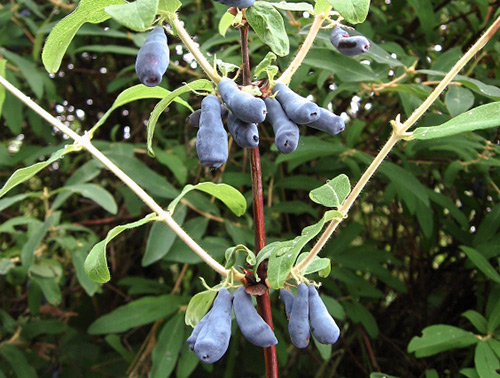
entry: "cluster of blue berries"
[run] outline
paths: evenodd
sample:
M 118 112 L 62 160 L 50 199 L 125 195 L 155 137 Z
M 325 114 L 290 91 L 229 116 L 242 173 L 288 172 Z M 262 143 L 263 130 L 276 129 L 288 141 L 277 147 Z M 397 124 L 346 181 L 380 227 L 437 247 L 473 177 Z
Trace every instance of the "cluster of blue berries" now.
M 233 309 L 237 323 L 244 337 L 253 344 L 260 347 L 265 348 L 269 347 L 278 343 L 277 339 L 269 325 L 262 318 L 253 305 L 251 296 L 247 294 L 243 286 L 236 290 L 233 297 L 229 291 L 224 288 L 220 289 L 211 309 L 200 321 L 194 328 L 187 341 L 189 348 L 194 351 L 200 360 L 205 363 L 210 364 L 216 362 L 224 355 L 228 348 L 231 332 L 231 309 Z
M 297 348 L 306 348 L 309 344 L 311 332 L 318 341 L 323 344 L 332 344 L 336 343 L 340 335 L 340 330 L 333 318 L 329 313 L 316 288 L 302 283 L 299 284 L 296 297 L 289 291 L 285 289 L 280 289 L 280 297 L 285 306 L 285 312 L 289 321 L 288 328 L 291 341 Z

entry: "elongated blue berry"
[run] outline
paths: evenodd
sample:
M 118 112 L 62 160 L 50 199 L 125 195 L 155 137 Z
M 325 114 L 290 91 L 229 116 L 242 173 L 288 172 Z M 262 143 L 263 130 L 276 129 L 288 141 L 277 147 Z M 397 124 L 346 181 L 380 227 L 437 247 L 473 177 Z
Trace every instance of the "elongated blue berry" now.
M 187 122 L 193 127 L 198 128 L 201 114 L 201 109 L 198 109 L 192 113 L 186 118 L 186 122 Z M 228 114 L 228 113 L 227 109 L 221 104 L 220 105 L 221 111 L 221 115 L 222 119 L 226 118 Z
M 332 135 L 336 135 L 341 132 L 345 129 L 345 123 L 343 119 L 339 116 L 323 108 L 320 108 L 320 115 L 319 119 L 313 122 L 306 125 L 306 126 L 320 130 L 328 133 Z
M 305 348 L 308 346 L 310 338 L 309 321 L 309 293 L 307 285 L 301 282 L 298 287 L 297 294 L 293 302 L 293 306 L 291 312 L 288 327 L 290 337 L 293 344 L 299 348 Z
M 253 123 L 248 123 L 243 121 L 236 117 L 230 112 L 227 119 L 227 127 L 229 132 L 235 141 L 240 147 L 245 148 L 253 148 L 259 145 L 259 135 L 258 131 L 257 124 Z
M 247 92 L 240 90 L 235 82 L 231 78 L 223 77 L 218 84 L 218 89 L 223 101 L 234 115 L 242 121 L 250 123 L 260 123 L 265 120 L 267 111 L 266 106 L 263 100 L 254 96 Z
M 340 330 L 336 323 L 328 311 L 317 290 L 314 286 L 308 286 L 309 294 L 309 319 L 311 331 L 315 338 L 322 344 L 332 344 L 336 343 L 340 335 Z
M 344 38 L 340 39 L 337 47 L 338 51 L 347 56 L 355 56 L 366 52 L 369 50 L 370 44 L 367 38 L 363 36 L 351 36 L 353 37 Z
M 205 315 L 196 325 L 193 330 L 191 334 L 186 341 L 191 351 L 194 351 L 194 346 L 199 334 L 204 326 L 207 322 L 209 317 L 210 311 L 208 311 Z
M 160 84 L 162 77 L 166 71 L 169 63 L 169 51 L 166 34 L 161 26 L 157 26 L 147 36 L 144 43 L 139 50 L 136 60 L 135 67 L 136 72 L 140 80 L 144 85 L 152 87 Z
M 318 105 L 315 104 L 291 90 L 292 89 L 281 83 L 277 83 L 272 92 L 276 94 L 276 99 L 278 100 L 289 119 L 297 124 L 307 124 L 316 121 L 319 117 L 320 110 Z
M 281 300 L 283 303 L 285 308 L 285 312 L 287 319 L 289 319 L 293 306 L 294 297 L 292 293 L 289 291 L 285 289 L 280 289 L 280 296 Z
M 275 136 L 275 142 L 278 149 L 281 153 L 287 154 L 293 152 L 297 148 L 300 136 L 299 129 L 295 123 L 290 120 L 280 104 L 277 100 L 267 97 L 264 101 L 268 110 L 268 120 L 272 126 Z
M 215 96 L 211 95 L 206 97 L 202 100 L 202 104 L 196 143 L 196 148 L 199 160 L 201 164 L 210 168 L 215 169 L 225 163 L 228 157 L 228 147 L 227 134 L 223 126 L 220 107 L 220 100 Z
M 241 332 L 246 339 L 253 344 L 263 348 L 269 347 L 278 343 L 275 335 L 271 328 L 262 318 L 258 313 L 254 306 L 250 295 L 246 293 L 244 287 L 239 287 L 234 294 L 233 306 L 235 317 Z
M 206 322 L 202 327 L 200 332 L 197 337 L 194 346 L 194 351 L 200 360 L 205 363 L 210 364 L 216 362 L 224 355 L 228 348 L 231 332 L 231 313 L 233 297 L 226 288 L 221 288 L 218 293 Z
M 340 27 L 336 26 L 332 31 L 330 38 L 330 40 L 333 46 L 337 48 L 339 43 L 341 39 L 349 37 L 349 33 L 344 30 Z
M 254 4 L 255 0 L 214 0 L 222 4 L 226 5 L 230 7 L 236 7 L 241 9 L 250 7 L 251 6 Z

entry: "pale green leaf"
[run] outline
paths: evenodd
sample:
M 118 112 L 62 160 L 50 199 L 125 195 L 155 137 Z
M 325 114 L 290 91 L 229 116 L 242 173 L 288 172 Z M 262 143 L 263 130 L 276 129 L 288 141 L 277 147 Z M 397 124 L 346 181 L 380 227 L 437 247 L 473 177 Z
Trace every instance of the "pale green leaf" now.
M 158 12 L 161 13 L 172 13 L 177 12 L 177 11 L 182 5 L 182 3 L 178 0 L 160 0 L 158 4 Z
M 246 16 L 248 22 L 261 41 L 269 46 L 273 52 L 280 56 L 286 56 L 289 52 L 289 42 L 284 23 L 283 18 L 280 13 L 276 10 L 274 6 L 267 2 L 261 1 L 256 1 L 253 6 L 252 6 L 246 10 Z
M 4 196 L 8 191 L 31 178 L 43 169 L 50 165 L 61 158 L 68 153 L 72 152 L 76 150 L 73 145 L 69 145 L 53 153 L 49 159 L 45 161 L 34 164 L 28 167 L 18 169 L 12 174 L 4 185 L 0 190 L 0 198 Z
M 218 28 L 219 34 L 223 36 L 224 37 L 226 33 L 229 28 L 233 23 L 235 16 L 229 12 L 226 12 L 221 18 L 219 22 Z
M 136 1 L 121 5 L 112 5 L 105 7 L 105 12 L 108 14 L 119 23 L 135 31 L 143 31 L 152 25 L 158 9 L 159 0 L 136 0 Z
M 470 90 L 457 85 L 451 85 L 446 93 L 445 100 L 445 104 L 449 111 L 451 116 L 454 117 L 468 110 L 473 106 L 474 102 L 474 96 Z
M 362 23 L 366 18 L 368 13 L 370 4 L 370 0 L 328 0 L 334 9 L 340 13 L 342 17 L 352 24 Z
M 184 342 L 183 336 L 184 334 L 183 314 L 175 314 L 163 327 L 158 337 L 157 343 L 153 350 L 152 355 L 151 378 L 168 378 L 173 371 L 180 353 L 181 348 Z
M 100 23 L 105 21 L 111 17 L 103 10 L 107 6 L 127 3 L 123 0 L 81 0 L 75 10 L 70 14 L 61 20 L 53 29 L 50 33 L 45 43 L 42 53 L 42 61 L 46 70 L 50 73 L 56 73 L 59 69 L 64 55 L 69 45 L 80 27 L 86 22 L 93 23 Z
M 500 363 L 499 359 L 495 354 L 491 348 L 486 340 L 482 340 L 477 343 L 474 354 L 474 359 L 475 367 L 480 378 L 500 378 L 500 376 L 497 372 L 500 367 Z
M 415 353 L 416 357 L 427 357 L 448 350 L 458 348 L 463 348 L 474 344 L 479 341 L 474 334 L 456 327 L 448 325 L 432 325 L 424 329 L 422 336 L 414 337 L 412 339 L 408 345 L 407 349 L 409 353 Z
M 66 186 L 60 189 L 63 191 L 69 191 L 73 193 L 77 193 L 84 197 L 89 199 L 95 202 L 102 207 L 107 211 L 113 214 L 116 214 L 118 209 L 115 201 L 113 197 L 110 192 L 98 185 L 89 183 L 84 183 L 82 184 L 78 184 Z
M 106 252 L 106 246 L 111 240 L 125 230 L 141 226 L 153 220 L 156 216 L 156 214 L 150 214 L 145 217 L 135 222 L 123 225 L 117 226 L 110 230 L 107 235 L 106 238 L 98 243 L 92 248 L 87 257 L 84 264 L 85 271 L 92 280 L 99 283 L 104 283 L 110 280 L 110 273 L 107 265 Z
M 442 125 L 426 127 L 421 127 L 414 130 L 413 135 L 414 139 L 425 140 L 445 137 L 465 132 L 496 127 L 500 125 L 500 101 L 476 107 L 471 110 L 461 114 L 442 124 Z
M 488 261 L 481 253 L 474 249 L 466 246 L 460 246 L 461 249 L 467 256 L 476 267 L 489 278 L 497 283 L 500 283 L 500 275 L 497 271 Z
M 223 202 L 235 215 L 239 216 L 243 215 L 246 211 L 247 204 L 244 196 L 236 189 L 226 184 L 217 184 L 210 182 L 206 182 L 195 185 L 187 184 L 181 192 L 169 205 L 168 210 L 173 212 L 176 206 L 183 197 L 189 192 L 193 190 L 198 190 L 210 194 Z
M 209 310 L 217 293 L 216 291 L 212 290 L 205 290 L 205 291 L 198 293 L 192 297 L 190 301 L 186 310 L 185 317 L 185 324 L 194 328 L 198 323 Z
M 343 202 L 347 197 L 350 192 L 351 187 L 350 185 L 349 178 L 344 174 L 342 174 L 329 181 L 325 184 L 313 190 L 308 194 L 311 200 L 324 206 L 329 207 L 334 207 L 338 208 Z
M 43 80 L 42 71 L 38 70 L 34 63 L 10 51 L 0 47 L 0 55 L 12 62 L 20 69 L 26 81 L 35 95 L 39 99 L 43 98 Z
M 167 95 L 156 105 L 151 113 L 148 121 L 147 132 L 147 145 L 148 153 L 152 156 L 154 156 L 154 152 L 152 147 L 152 143 L 155 127 L 158 120 L 160 116 L 175 98 L 184 93 L 186 93 L 192 90 L 195 91 L 205 91 L 210 93 L 214 90 L 211 81 L 204 79 L 200 79 L 186 84 L 179 88 L 171 92 Z

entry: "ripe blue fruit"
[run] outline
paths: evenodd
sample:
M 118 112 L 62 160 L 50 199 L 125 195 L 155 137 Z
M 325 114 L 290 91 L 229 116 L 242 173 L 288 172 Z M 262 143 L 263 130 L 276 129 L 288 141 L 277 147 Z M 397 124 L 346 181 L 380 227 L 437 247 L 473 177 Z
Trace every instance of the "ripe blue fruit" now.
M 278 343 L 277 339 L 271 328 L 262 318 L 258 313 L 254 306 L 250 295 L 245 292 L 245 288 L 242 286 L 235 291 L 234 295 L 233 306 L 235 317 L 241 332 L 246 339 L 253 344 L 260 347 L 265 348 L 269 347 Z
M 339 43 L 341 39 L 349 37 L 349 33 L 344 30 L 340 27 L 336 26 L 332 31 L 330 38 L 330 40 L 333 46 L 337 48 Z
M 144 42 L 137 55 L 135 66 L 136 72 L 140 80 L 144 85 L 152 87 L 160 84 L 163 75 L 166 71 L 169 63 L 169 51 L 166 34 L 161 26 L 157 26 L 149 33 Z
M 234 115 L 242 121 L 250 123 L 260 123 L 265 120 L 267 111 L 266 106 L 263 100 L 239 89 L 236 83 L 231 79 L 224 77 L 218 82 L 218 89 L 223 101 Z
M 251 6 L 254 4 L 255 0 L 214 0 L 222 4 L 226 5 L 230 7 L 236 7 L 241 9 L 250 7 Z
M 318 105 L 315 104 L 303 97 L 297 94 L 284 84 L 278 82 L 271 91 L 276 94 L 276 99 L 278 100 L 289 119 L 297 124 L 307 124 L 316 121 L 319 117 L 320 110 Z
M 345 129 L 345 123 L 343 119 L 339 116 L 323 108 L 320 108 L 320 115 L 319 119 L 313 122 L 306 125 L 306 126 L 317 129 L 330 134 L 335 135 L 341 132 Z
M 366 52 L 369 50 L 370 44 L 367 38 L 363 36 L 351 36 L 353 37 L 344 38 L 340 39 L 337 47 L 338 51 L 347 56 L 353 56 L 361 54 Z
M 201 109 L 198 109 L 192 113 L 186 118 L 186 122 L 187 122 L 193 127 L 198 128 L 199 126 L 199 122 L 201 114 Z M 228 110 L 221 104 L 220 105 L 221 111 L 221 115 L 222 119 L 226 118 L 228 114 Z
M 293 152 L 297 148 L 300 134 L 297 125 L 289 119 L 287 115 L 283 109 L 281 104 L 276 100 L 268 97 L 264 100 L 268 111 L 268 120 L 272 125 L 275 136 L 275 142 L 277 147 L 280 152 L 285 154 Z
M 292 293 L 289 291 L 285 289 L 280 289 L 280 297 L 285 307 L 285 312 L 287 319 L 289 319 L 293 306 L 294 297 Z
M 219 99 L 215 96 L 211 95 L 203 98 L 201 105 L 202 105 L 196 142 L 196 148 L 199 160 L 201 164 L 210 168 L 215 169 L 225 163 L 228 157 L 228 147 L 227 134 L 223 126 Z
M 323 344 L 334 344 L 338 339 L 340 335 L 340 330 L 336 323 L 328 311 L 324 303 L 320 297 L 317 290 L 314 286 L 308 286 L 309 296 L 309 319 L 311 331 L 316 339 Z
M 245 148 L 253 148 L 259 145 L 259 135 L 258 131 L 257 124 L 244 122 L 237 118 L 230 112 L 227 119 L 227 125 L 229 132 L 235 141 L 240 147 Z
M 293 302 L 293 306 L 291 312 L 288 327 L 290 337 L 293 344 L 299 348 L 305 348 L 308 346 L 310 337 L 309 324 L 309 293 L 307 285 L 303 283 L 299 284 L 297 294 Z
M 193 330 L 191 334 L 186 341 L 191 351 L 194 351 L 194 346 L 199 334 L 201 330 L 207 322 L 211 311 L 208 311 L 205 315 L 196 325 Z
M 197 337 L 194 346 L 194 351 L 200 360 L 205 363 L 210 364 L 216 362 L 224 355 L 228 348 L 231 332 L 231 313 L 233 297 L 226 288 L 221 288 L 218 293 L 208 317 Z

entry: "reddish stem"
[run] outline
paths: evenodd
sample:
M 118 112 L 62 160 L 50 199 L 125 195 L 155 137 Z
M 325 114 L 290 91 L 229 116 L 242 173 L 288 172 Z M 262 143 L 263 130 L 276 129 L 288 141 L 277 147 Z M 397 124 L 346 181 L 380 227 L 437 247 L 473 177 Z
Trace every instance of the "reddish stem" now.
M 265 245 L 265 233 L 263 192 L 261 167 L 259 147 L 258 146 L 250 150 L 250 159 L 253 197 L 253 206 L 255 241 L 256 255 Z M 251 84 L 249 55 L 248 44 L 248 23 L 240 28 L 243 67 L 242 71 L 243 81 L 243 85 L 247 85 Z M 264 358 L 265 362 L 266 378 L 278 378 L 278 363 L 275 345 L 268 348 L 264 348 Z M 259 312 L 262 317 L 271 328 L 274 329 L 273 325 L 270 298 L 268 289 L 264 294 L 256 297 Z M 267 264 L 260 264 L 258 272 L 259 277 L 267 277 Z

